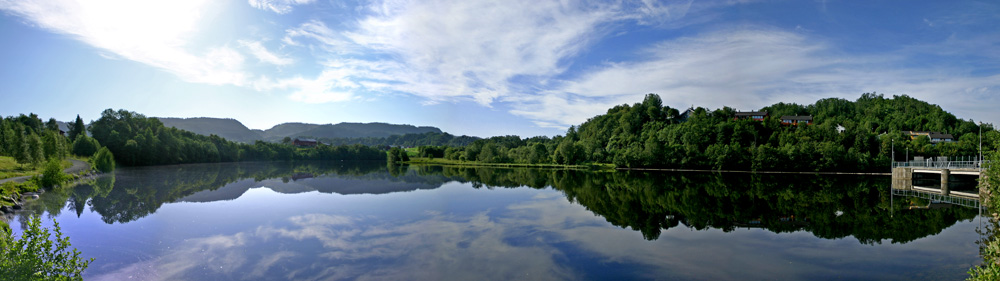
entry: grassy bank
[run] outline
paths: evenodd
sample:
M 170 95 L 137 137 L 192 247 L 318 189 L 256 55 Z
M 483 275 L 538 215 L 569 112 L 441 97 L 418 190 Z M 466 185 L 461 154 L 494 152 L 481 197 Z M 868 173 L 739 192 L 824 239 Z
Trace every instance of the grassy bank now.
M 545 164 L 528 164 L 506 163 L 486 163 L 475 161 L 452 160 L 441 158 L 423 158 L 415 157 L 403 163 L 411 164 L 426 165 L 459 166 L 478 167 L 497 167 L 510 168 L 515 167 L 536 168 L 559 169 L 589 169 L 593 170 L 606 169 L 614 169 L 613 164 L 597 164 L 575 165 Z
M 29 192 L 35 192 L 44 187 L 60 186 L 72 181 L 76 180 L 89 171 L 83 171 L 73 174 L 67 174 L 62 171 L 72 166 L 72 162 L 66 159 L 59 161 L 54 161 L 28 169 L 28 168 L 17 167 L 13 169 L 20 169 L 21 176 L 31 176 L 22 182 L 12 181 L 8 181 L 0 184 L 0 207 L 13 206 L 20 200 L 21 194 Z M 74 157 L 74 159 L 86 162 L 87 158 Z M 5 162 L 3 168 L 11 168 L 10 163 Z
M 16 163 L 15 158 L 4 156 L 0 156 L 0 179 L 24 176 L 41 175 L 44 165 L 40 164 L 36 165 L 24 164 L 24 165 Z M 62 160 L 61 165 L 63 169 L 71 167 L 72 163 L 68 160 Z M 87 161 L 85 157 L 77 160 Z

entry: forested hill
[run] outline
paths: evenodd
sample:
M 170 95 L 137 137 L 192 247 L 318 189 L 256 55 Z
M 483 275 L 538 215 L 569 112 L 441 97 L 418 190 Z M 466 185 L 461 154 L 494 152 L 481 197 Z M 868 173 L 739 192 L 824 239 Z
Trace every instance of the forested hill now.
M 906 149 L 914 155 L 933 156 L 969 156 L 978 154 L 978 125 L 971 121 L 962 120 L 934 105 L 903 95 L 890 98 L 874 94 L 865 94 L 855 101 L 833 98 L 820 100 L 810 105 L 779 103 L 760 109 L 768 115 L 761 122 L 750 119 L 735 120 L 736 111 L 727 107 L 712 111 L 702 108 L 693 109 L 688 116 L 679 116 L 677 110 L 662 105 L 659 96 L 650 94 L 640 104 L 617 106 L 569 131 L 566 136 L 579 145 L 586 159 L 601 161 L 609 161 L 622 166 L 690 167 L 724 169 L 783 170 L 883 170 L 888 167 L 893 139 L 900 154 Z M 953 135 L 956 141 L 931 145 L 929 137 L 920 137 L 913 140 L 903 131 L 934 131 Z M 813 116 L 812 125 L 789 125 L 782 122 L 782 116 Z
M 554 163 L 558 164 L 613 163 L 619 167 L 640 167 L 739 170 L 824 171 L 887 171 L 894 141 L 897 161 L 903 161 L 904 156 L 973 156 L 978 154 L 978 124 L 960 119 L 936 106 L 907 96 L 894 96 L 888 99 L 882 95 L 866 94 L 854 101 L 834 98 L 820 100 L 810 105 L 779 103 L 760 109 L 767 116 L 756 120 L 737 118 L 737 111 L 728 107 L 714 110 L 695 108 L 683 111 L 663 105 L 659 95 L 650 94 L 640 103 L 616 106 L 578 126 L 571 127 L 563 137 L 521 139 L 515 136 L 496 137 L 475 142 L 464 148 L 427 148 L 424 154 L 452 159 L 499 163 Z M 911 137 L 908 131 L 927 131 L 953 135 L 954 142 L 934 142 L 927 136 Z M 984 127 L 984 144 L 995 142 L 1000 137 L 990 124 Z M 783 116 L 811 117 L 812 121 L 794 125 L 781 122 Z
M 386 160 L 386 153 L 377 149 L 360 145 L 346 146 L 333 146 L 321 145 L 311 149 L 300 149 L 288 144 L 257 142 L 250 144 L 232 142 L 216 135 L 205 136 L 171 127 L 166 127 L 158 118 L 148 118 L 141 114 L 124 110 L 104 110 L 100 118 L 90 124 L 89 130 L 93 138 L 110 150 L 118 163 L 125 165 L 152 165 L 219 162 L 276 160 Z
M 383 138 L 396 135 L 432 133 L 443 133 L 440 129 L 433 127 L 379 123 L 347 123 L 331 124 L 285 123 L 277 125 L 267 130 L 251 130 L 237 120 L 231 119 L 209 118 L 158 118 L 165 126 L 193 132 L 202 135 L 208 136 L 213 134 L 229 140 L 246 143 L 252 143 L 258 140 L 277 142 L 287 137 L 294 138 L 300 137 L 309 138 Z

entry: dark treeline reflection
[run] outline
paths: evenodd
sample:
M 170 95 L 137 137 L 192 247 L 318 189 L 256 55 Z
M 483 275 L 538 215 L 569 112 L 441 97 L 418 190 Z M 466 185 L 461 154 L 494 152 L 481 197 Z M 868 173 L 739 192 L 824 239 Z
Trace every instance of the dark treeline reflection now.
M 425 166 L 386 166 L 384 162 L 364 163 L 338 162 L 307 162 L 303 163 L 233 163 L 166 166 L 124 169 L 72 187 L 52 190 L 40 199 L 26 206 L 27 211 L 20 213 L 19 221 L 26 223 L 28 214 L 49 213 L 52 217 L 67 209 L 82 215 L 87 205 L 107 223 L 126 223 L 150 215 L 166 202 L 205 202 L 236 199 L 250 188 L 265 186 L 279 193 L 293 193 L 313 191 L 344 194 L 377 194 L 436 188 L 453 181 L 471 184 L 475 188 L 553 188 L 565 194 L 567 199 L 604 218 L 613 225 L 638 231 L 648 240 L 656 240 L 664 230 L 684 225 L 699 230 L 712 228 L 730 231 L 740 228 L 760 228 L 775 232 L 807 231 L 818 237 L 830 239 L 852 236 L 865 244 L 888 242 L 904 243 L 939 233 L 960 220 L 973 219 L 979 211 L 971 208 L 933 204 L 921 199 L 889 196 L 889 178 L 882 177 L 641 172 L 552 170 Z
M 598 172 L 563 170 L 503 169 L 435 167 L 419 167 L 419 173 L 425 175 L 438 174 L 471 182 L 474 187 L 515 187 L 528 186 L 534 188 L 552 187 L 563 192 L 569 201 L 579 204 L 617 226 L 640 231 L 647 240 L 656 240 L 662 231 L 683 224 L 696 229 L 716 228 L 727 232 L 739 228 L 761 228 L 778 233 L 805 230 L 821 238 L 831 239 L 852 236 L 867 245 L 887 240 L 892 243 L 904 243 L 938 233 L 960 220 L 971 220 L 979 213 L 974 208 L 932 204 L 926 200 L 915 198 L 889 198 L 889 178 L 878 177 L 753 174 L 674 173 L 652 172 Z

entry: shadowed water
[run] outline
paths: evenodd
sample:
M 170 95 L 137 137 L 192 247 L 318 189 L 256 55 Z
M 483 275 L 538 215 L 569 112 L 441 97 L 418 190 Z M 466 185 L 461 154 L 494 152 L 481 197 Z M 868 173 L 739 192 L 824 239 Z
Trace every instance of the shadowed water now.
M 128 168 L 69 189 L 54 190 L 30 204 L 12 225 L 17 233 L 29 213 L 53 217 L 85 256 L 98 258 L 85 273 L 88 280 L 335 280 L 343 279 L 448 280 L 548 279 L 839 280 L 962 280 L 967 269 L 978 262 L 977 209 L 931 203 L 922 199 L 890 196 L 888 177 L 632 172 L 389 166 L 379 163 L 311 162 L 307 163 L 237 163 Z

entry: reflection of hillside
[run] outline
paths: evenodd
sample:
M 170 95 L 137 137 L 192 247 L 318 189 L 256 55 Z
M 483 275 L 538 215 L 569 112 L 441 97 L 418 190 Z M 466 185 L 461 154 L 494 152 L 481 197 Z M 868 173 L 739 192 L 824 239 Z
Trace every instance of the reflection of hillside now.
M 47 198 L 64 203 L 68 200 L 71 208 L 81 214 L 84 205 L 89 204 L 92 210 L 100 214 L 106 223 L 123 223 L 136 220 L 154 212 L 165 203 L 181 201 L 190 202 L 206 202 L 237 199 L 250 188 L 267 187 L 282 193 L 294 193 L 314 191 L 344 194 L 375 194 L 436 188 L 451 179 L 441 176 L 423 177 L 405 171 L 399 176 L 392 176 L 383 163 L 312 162 L 296 163 L 274 162 L 270 163 L 237 163 L 199 164 L 121 169 L 113 174 L 104 176 L 93 182 L 81 184 L 71 189 L 72 194 L 57 193 Z M 43 204 L 35 205 L 38 213 L 61 209 L 63 205 Z
M 898 199 L 890 204 L 887 179 L 873 177 L 760 175 L 738 174 L 612 172 L 553 171 L 522 169 L 479 169 L 446 167 L 435 172 L 446 175 L 460 175 L 477 186 L 513 187 L 527 185 L 535 187 L 548 185 L 564 192 L 569 200 L 581 205 L 615 225 L 640 231 L 649 240 L 657 239 L 662 231 L 682 224 L 697 229 L 715 228 L 730 231 L 739 228 L 760 228 L 779 233 L 806 230 L 821 238 L 842 238 L 852 235 L 864 244 L 881 243 L 884 239 L 894 243 L 904 243 L 938 233 L 960 220 L 972 219 L 977 215 L 977 210 L 959 207 L 906 210 L 910 203 Z
M 807 231 L 820 238 L 842 238 L 851 236 L 866 244 L 889 242 L 904 243 L 938 233 L 959 221 L 974 218 L 978 211 L 962 207 L 916 209 L 910 206 L 938 206 L 914 199 L 889 201 L 888 179 L 875 177 L 761 175 L 741 174 L 615 172 L 415 166 L 387 166 L 383 163 L 308 162 L 304 163 L 240 163 L 167 166 L 125 169 L 71 189 L 53 191 L 26 208 L 32 213 L 47 212 L 57 214 L 68 204 L 79 215 L 87 204 L 108 223 L 133 221 L 156 211 L 162 204 L 176 201 L 205 202 L 236 199 L 252 188 L 266 187 L 280 193 L 318 192 L 344 194 L 380 194 L 436 188 L 450 181 L 468 183 L 475 188 L 508 187 L 554 188 L 564 193 L 569 201 L 579 204 L 614 225 L 639 231 L 649 240 L 657 239 L 663 230 L 683 225 L 696 229 L 714 228 L 729 231 L 739 228 L 760 228 L 775 232 Z

